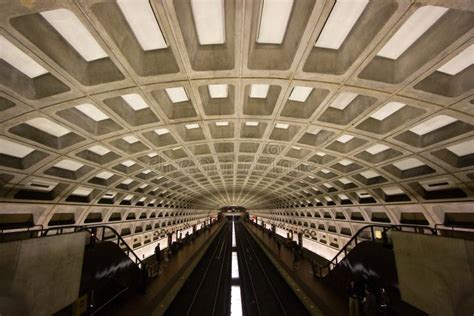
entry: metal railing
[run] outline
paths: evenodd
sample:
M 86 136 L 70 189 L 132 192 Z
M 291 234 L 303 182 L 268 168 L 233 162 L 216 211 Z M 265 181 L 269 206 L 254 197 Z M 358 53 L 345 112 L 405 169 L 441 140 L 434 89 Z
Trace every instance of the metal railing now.
M 57 235 L 75 233 L 85 231 L 90 233 L 90 243 L 108 241 L 112 241 L 116 240 L 116 242 L 130 259 L 141 269 L 146 269 L 146 267 L 142 260 L 138 257 L 132 249 L 117 231 L 112 227 L 105 225 L 85 225 L 77 226 L 73 225 L 69 226 L 62 226 L 45 228 L 41 225 L 37 225 L 34 227 L 41 227 L 38 229 L 33 229 L 29 228 L 25 230 L 8 230 L 8 233 L 15 232 L 15 233 L 28 232 L 30 238 L 38 238 Z M 3 241 L 3 235 L 6 234 L 3 230 L 0 233 L 0 241 Z M 105 234 L 108 229 L 112 234 Z
M 447 229 L 441 229 L 434 227 L 415 225 L 398 225 L 370 224 L 372 225 L 367 225 L 359 229 L 353 236 L 339 251 L 334 257 L 334 258 L 327 263 L 322 265 L 315 262 L 312 264 L 316 265 L 314 273 L 319 277 L 324 277 L 340 263 L 355 246 L 362 242 L 369 241 L 381 241 L 386 244 L 390 244 L 388 232 L 393 230 L 396 231 L 402 231 L 422 234 L 439 235 Z

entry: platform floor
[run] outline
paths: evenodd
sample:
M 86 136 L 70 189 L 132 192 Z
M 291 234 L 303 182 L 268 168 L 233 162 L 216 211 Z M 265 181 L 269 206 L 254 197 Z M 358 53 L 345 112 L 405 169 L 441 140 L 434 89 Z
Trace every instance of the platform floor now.
M 282 245 L 279 254 L 277 243 L 266 231 L 259 229 L 253 225 L 249 224 L 245 224 L 248 230 L 263 243 L 266 248 L 273 255 L 275 260 L 284 267 L 286 271 L 301 288 L 311 299 L 318 308 L 326 315 L 348 315 L 348 298 L 335 291 L 321 281 L 313 277 L 312 266 L 310 261 L 303 257 L 298 263 L 297 267 L 293 267 L 293 256 L 291 250 Z
M 115 301 L 109 306 L 100 311 L 99 315 L 122 315 L 126 316 L 133 315 L 160 315 L 165 306 L 161 306 L 166 296 L 175 291 L 173 287 L 181 279 L 185 269 L 189 267 L 190 262 L 194 260 L 196 256 L 204 253 L 204 249 L 209 245 L 212 239 L 222 227 L 222 223 L 217 223 L 207 232 L 203 231 L 200 236 L 196 237 L 194 241 L 185 245 L 175 254 L 170 257 L 168 262 L 163 262 L 160 266 L 159 276 L 151 279 L 145 294 L 132 294 L 123 297 Z

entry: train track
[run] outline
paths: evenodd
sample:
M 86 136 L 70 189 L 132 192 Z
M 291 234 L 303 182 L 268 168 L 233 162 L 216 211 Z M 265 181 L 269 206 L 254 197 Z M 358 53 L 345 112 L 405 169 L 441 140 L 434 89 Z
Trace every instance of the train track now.
M 293 291 L 291 289 L 268 258 L 249 234 L 241 222 L 236 222 L 235 224 L 240 276 L 241 281 L 243 310 L 244 315 L 260 315 L 265 316 L 269 315 L 273 316 L 284 315 L 309 315 L 309 313 Z
M 231 250 L 231 232 L 232 226 L 227 222 L 219 234 L 209 247 L 205 254 L 192 273 L 164 315 L 220 315 L 229 315 L 230 282 Z

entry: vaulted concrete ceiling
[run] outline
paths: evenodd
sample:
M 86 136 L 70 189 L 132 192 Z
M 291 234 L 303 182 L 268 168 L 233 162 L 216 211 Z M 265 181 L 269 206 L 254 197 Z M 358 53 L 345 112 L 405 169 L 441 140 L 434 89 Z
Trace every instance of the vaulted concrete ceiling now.
M 63 204 L 162 205 L 212 208 L 228 205 L 262 208 L 308 205 L 390 204 L 472 200 L 474 175 L 473 99 L 474 75 L 474 3 L 469 0 L 398 1 L 382 0 L 366 1 L 300 0 L 294 1 L 222 0 L 197 1 L 87 0 L 0 1 L 0 109 L 1 113 L 0 164 L 2 201 L 7 202 L 44 201 Z

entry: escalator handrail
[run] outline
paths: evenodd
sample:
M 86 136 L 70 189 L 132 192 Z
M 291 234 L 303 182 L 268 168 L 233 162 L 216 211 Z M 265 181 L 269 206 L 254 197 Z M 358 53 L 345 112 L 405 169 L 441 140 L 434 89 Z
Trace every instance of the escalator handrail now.
M 432 235 L 438 235 L 438 229 L 426 226 L 412 225 L 403 224 L 399 225 L 387 224 L 369 224 L 371 225 L 366 225 L 360 228 L 352 237 L 339 251 L 329 262 L 323 265 L 315 262 L 319 276 L 323 276 L 322 270 L 326 270 L 328 274 L 332 270 L 331 267 L 335 267 L 339 262 L 338 261 L 339 256 L 343 253 L 345 254 L 344 258 L 350 250 L 348 250 L 349 247 L 354 241 L 357 246 L 358 238 L 366 229 L 370 229 L 371 233 L 370 236 L 372 241 L 376 240 L 374 232 L 374 228 L 383 228 L 383 233 L 385 233 L 389 230 L 396 230 L 401 231 L 405 228 L 409 228 L 414 229 L 415 232 L 425 234 L 425 230 L 430 231 Z M 366 239 L 362 240 L 366 242 Z
M 117 231 L 117 230 L 110 226 L 104 225 L 87 225 L 83 226 L 78 226 L 90 231 L 95 228 L 101 228 L 103 229 L 102 238 L 100 241 L 104 240 L 105 233 L 105 229 L 110 229 L 117 238 L 117 243 L 120 247 L 120 242 L 121 242 L 126 246 L 127 250 L 127 255 L 132 254 L 135 259 L 135 264 L 137 264 L 141 269 L 145 269 L 146 267 L 144 263 L 133 250 Z
M 138 265 L 140 269 L 145 269 L 146 267 L 144 263 L 133 250 L 117 231 L 113 227 L 106 225 L 70 225 L 68 226 L 63 226 L 43 228 L 42 225 L 40 229 L 28 230 L 28 232 L 33 233 L 38 233 L 37 237 L 46 237 L 50 231 L 56 232 L 55 235 L 65 234 L 86 231 L 90 233 L 95 233 L 93 238 L 100 241 L 104 241 L 105 229 L 110 229 L 117 239 L 117 243 L 120 247 L 120 240 L 125 246 L 127 255 L 131 254 L 136 259 L 134 263 Z M 96 235 L 97 230 L 101 228 L 103 229 L 102 238 L 99 240 Z M 71 231 L 63 232 L 63 230 L 73 230 Z

